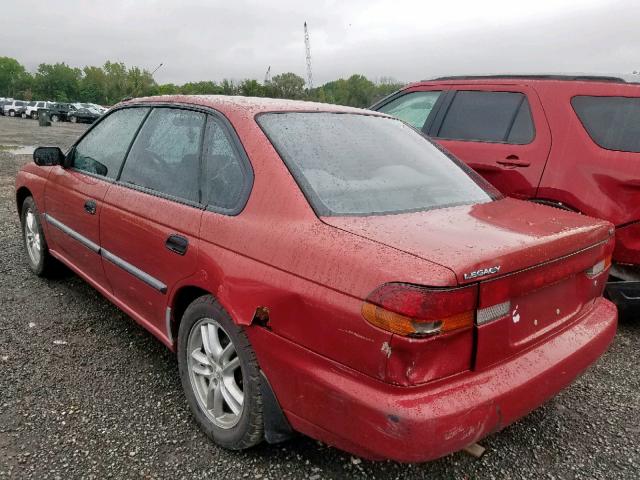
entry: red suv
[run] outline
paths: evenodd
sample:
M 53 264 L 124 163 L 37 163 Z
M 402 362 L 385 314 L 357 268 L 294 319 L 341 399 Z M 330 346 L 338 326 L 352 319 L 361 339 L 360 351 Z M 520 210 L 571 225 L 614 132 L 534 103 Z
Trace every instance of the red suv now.
M 515 421 L 561 390 L 602 354 L 616 333 L 616 306 L 601 297 L 614 244 L 612 224 L 541 205 L 503 197 L 469 168 L 442 153 L 430 140 L 395 118 L 369 111 L 312 103 L 220 97 L 175 96 L 126 101 L 107 113 L 65 154 L 55 147 L 40 147 L 16 178 L 17 200 L 29 265 L 37 275 L 47 274 L 57 260 L 63 262 L 176 353 L 185 396 L 199 425 L 216 443 L 234 449 L 248 448 L 262 440 L 281 441 L 294 429 L 364 457 L 417 461 L 432 459 L 457 450 Z
M 505 195 L 551 205 L 607 220 L 616 225 L 616 241 L 608 293 L 619 304 L 640 305 L 640 85 L 609 77 L 531 76 L 490 76 L 486 77 L 447 77 L 413 84 L 375 104 L 372 109 L 395 115 L 430 136 L 483 176 Z

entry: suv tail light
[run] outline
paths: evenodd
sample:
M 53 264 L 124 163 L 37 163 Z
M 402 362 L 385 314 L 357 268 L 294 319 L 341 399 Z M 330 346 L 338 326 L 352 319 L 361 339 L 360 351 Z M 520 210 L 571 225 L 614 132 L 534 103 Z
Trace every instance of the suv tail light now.
M 428 336 L 473 327 L 478 298 L 478 285 L 451 289 L 433 289 L 405 283 L 387 283 L 373 291 L 367 298 L 362 307 L 362 315 L 369 322 L 378 327 L 396 334 L 404 336 L 417 337 Z

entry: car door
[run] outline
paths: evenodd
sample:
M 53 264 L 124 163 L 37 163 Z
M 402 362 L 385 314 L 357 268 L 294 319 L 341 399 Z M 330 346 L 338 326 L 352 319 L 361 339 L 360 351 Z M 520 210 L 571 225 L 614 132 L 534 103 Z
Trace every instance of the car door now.
M 66 260 L 76 270 L 94 284 L 109 290 L 100 256 L 99 218 L 101 213 L 103 199 L 112 182 L 117 176 L 127 151 L 135 133 L 148 109 L 142 109 L 135 112 L 119 111 L 107 116 L 84 135 L 68 153 L 65 167 L 54 167 L 46 183 L 44 196 L 45 218 L 48 224 L 48 241 L 51 248 Z
M 158 106 L 152 110 L 138 134 L 125 161 L 120 177 L 107 192 L 101 218 L 101 242 L 104 268 L 117 299 L 127 307 L 134 318 L 160 337 L 164 337 L 167 300 L 173 286 L 197 271 L 198 235 L 202 210 L 199 182 L 202 138 L 204 133 L 206 114 L 198 111 Z
M 551 148 L 551 135 L 539 98 L 531 88 L 522 85 L 474 86 L 456 86 L 449 93 L 437 121 L 428 127 L 426 133 L 483 176 L 505 195 L 523 198 L 534 198 Z

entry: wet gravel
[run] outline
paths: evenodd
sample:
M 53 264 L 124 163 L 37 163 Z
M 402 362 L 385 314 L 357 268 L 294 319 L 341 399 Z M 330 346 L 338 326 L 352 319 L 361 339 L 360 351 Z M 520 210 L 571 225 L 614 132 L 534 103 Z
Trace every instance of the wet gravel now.
M 277 447 L 264 444 L 246 452 L 229 452 L 210 443 L 194 424 L 181 391 L 176 360 L 160 343 L 69 271 L 47 281 L 30 274 L 22 247 L 14 201 L 13 183 L 17 169 L 31 158 L 6 152 L 2 145 L 71 144 L 86 126 L 65 124 L 39 128 L 36 121 L 0 118 L 0 352 L 0 478 L 40 479 L 111 478 L 238 478 L 261 479 L 305 478 L 316 480 L 328 478 L 407 479 L 465 478 L 510 479 L 530 478 L 607 479 L 640 477 L 640 314 L 629 313 L 621 322 L 616 340 L 604 357 L 572 386 L 526 418 L 481 442 L 488 450 L 480 460 L 459 452 L 434 462 L 417 465 L 363 461 L 301 435 Z

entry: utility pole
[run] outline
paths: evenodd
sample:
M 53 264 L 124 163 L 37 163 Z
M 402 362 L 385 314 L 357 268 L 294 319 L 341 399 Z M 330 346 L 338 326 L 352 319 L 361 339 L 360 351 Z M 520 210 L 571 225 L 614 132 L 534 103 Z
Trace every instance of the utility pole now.
M 311 61 L 310 42 L 308 29 L 306 21 L 304 23 L 304 34 L 306 54 L 307 74 L 307 87 L 310 91 L 313 87 L 312 72 Z
M 267 70 L 266 71 L 264 79 L 264 83 L 265 85 L 270 83 L 271 81 L 271 77 L 270 72 L 271 66 L 269 65 Z
M 161 63 L 150 73 L 151 77 L 153 77 L 153 76 L 156 72 L 158 70 L 163 66 L 163 63 Z

